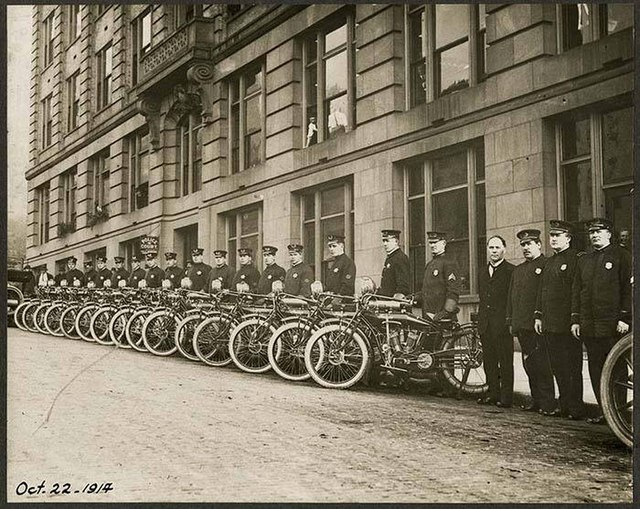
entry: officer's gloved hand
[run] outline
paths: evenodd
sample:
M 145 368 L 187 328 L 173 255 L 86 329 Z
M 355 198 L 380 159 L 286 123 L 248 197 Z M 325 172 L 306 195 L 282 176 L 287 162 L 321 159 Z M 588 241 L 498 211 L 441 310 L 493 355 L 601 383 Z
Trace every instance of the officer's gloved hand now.
M 405 295 L 401 293 L 395 293 L 393 296 L 394 299 L 405 299 Z
M 435 313 L 433 317 L 433 320 L 436 321 L 440 321 L 440 320 L 449 318 L 450 314 L 446 311 L 445 310 L 441 310 L 441 311 Z

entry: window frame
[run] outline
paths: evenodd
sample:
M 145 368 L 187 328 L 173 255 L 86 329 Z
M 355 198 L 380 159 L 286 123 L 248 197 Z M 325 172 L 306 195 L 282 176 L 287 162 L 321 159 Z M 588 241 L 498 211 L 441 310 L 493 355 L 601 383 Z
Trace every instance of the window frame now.
M 105 183 L 110 185 L 110 149 L 106 148 L 91 158 L 91 180 L 92 184 L 91 195 L 91 204 L 92 202 L 91 212 L 95 212 L 97 206 L 104 208 L 110 206 L 110 187 L 107 188 L 108 193 L 105 193 Z
M 45 149 L 51 146 L 53 142 L 53 134 L 52 129 L 53 125 L 52 100 L 53 94 L 49 94 L 41 101 L 42 113 L 42 129 L 41 133 L 42 139 L 41 148 Z
M 43 51 L 43 68 L 47 68 L 53 63 L 54 53 L 54 29 L 53 25 L 54 21 L 54 13 L 53 11 L 42 21 Z
M 70 76 L 66 81 L 67 87 L 67 132 L 71 132 L 77 128 L 79 124 L 79 108 L 80 104 L 79 71 Z
M 254 251 L 252 259 L 255 266 L 260 270 L 262 269 L 262 257 L 261 255 L 263 243 L 263 207 L 261 202 L 240 208 L 224 214 L 225 222 L 225 235 L 227 250 L 229 254 L 228 258 L 228 262 L 233 270 L 239 270 L 239 258 L 237 253 L 237 249 L 243 246 L 242 239 L 257 237 L 257 246 Z M 255 211 L 258 213 L 257 226 L 257 231 L 242 235 L 242 214 Z M 231 225 L 233 222 L 235 229 L 235 235 L 231 235 Z
M 50 180 L 38 186 L 35 190 L 36 202 L 36 217 L 37 221 L 36 236 L 36 245 L 41 245 L 47 243 L 50 239 Z
M 81 34 L 82 27 L 81 6 L 80 4 L 71 4 L 67 6 L 68 41 L 68 45 L 72 44 L 78 39 Z
M 176 126 L 176 160 L 178 167 L 177 192 L 177 196 L 185 196 L 200 191 L 202 187 L 202 119 L 201 115 L 191 112 L 183 116 Z
M 176 4 L 173 6 L 174 30 L 178 29 L 195 19 L 203 17 L 203 4 L 189 4 L 185 3 L 183 4 Z
M 131 66 L 131 81 L 133 87 L 139 83 L 139 77 L 141 73 L 141 60 L 151 48 L 153 43 L 153 25 L 152 8 L 148 7 L 138 16 L 131 22 L 131 49 L 132 53 Z M 147 44 L 145 44 L 145 29 L 148 22 L 149 39 Z
M 144 181 L 142 177 L 143 158 L 150 158 L 151 149 L 149 138 L 150 134 L 148 128 L 142 128 L 127 136 L 129 167 L 129 177 L 128 182 L 130 183 L 129 190 L 129 213 L 141 209 L 149 205 L 148 196 L 149 174 Z M 146 202 L 141 199 L 141 205 L 138 204 L 138 193 L 144 193 L 145 189 L 142 186 L 146 185 Z M 147 136 L 147 142 L 145 148 L 144 139 Z
M 113 46 L 111 41 L 106 44 L 96 53 L 97 73 L 97 111 L 107 108 L 112 102 L 113 98 L 113 84 L 112 80 L 113 74 Z
M 77 213 L 76 203 L 77 193 L 77 167 L 75 166 L 62 174 L 62 190 L 63 200 L 62 219 L 64 223 L 76 225 Z

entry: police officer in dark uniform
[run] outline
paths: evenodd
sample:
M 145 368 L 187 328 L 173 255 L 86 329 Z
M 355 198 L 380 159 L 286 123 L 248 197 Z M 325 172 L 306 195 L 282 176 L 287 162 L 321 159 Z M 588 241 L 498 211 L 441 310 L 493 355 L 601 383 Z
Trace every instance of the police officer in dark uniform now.
M 258 282 L 257 289 L 257 293 L 265 295 L 271 293 L 273 282 L 278 281 L 284 282 L 286 271 L 276 263 L 275 258 L 278 250 L 276 247 L 267 245 L 262 247 L 263 253 L 264 269 Z
M 183 275 L 183 269 L 177 265 L 177 254 L 174 252 L 166 252 L 164 256 L 166 261 L 165 276 L 166 280 L 170 282 L 172 288 L 180 288 Z
M 144 269 L 140 265 L 140 256 L 134 254 L 131 259 L 131 264 L 132 270 L 128 282 L 128 286 L 134 288 L 139 288 L 139 281 L 144 280 L 146 273 Z
M 446 253 L 446 234 L 433 231 L 426 234 L 433 258 L 425 266 L 421 295 L 423 317 L 427 314 L 433 314 L 436 320 L 445 318 L 450 319 L 456 319 L 458 310 L 458 301 L 461 289 L 458 267 L 454 259 Z
M 541 251 L 540 229 L 526 229 L 518 232 L 517 235 L 525 260 L 513 270 L 507 302 L 507 309 L 506 320 L 512 335 L 517 337 L 521 348 L 523 366 L 528 376 L 532 403 L 520 406 L 524 411 L 539 411 L 552 412 L 555 408 L 555 390 L 549 355 L 543 338 L 534 332 L 534 315 L 538 290 L 546 260 Z
M 84 286 L 85 282 L 85 276 L 82 271 L 76 268 L 77 258 L 72 255 L 67 261 L 67 271 L 65 275 L 65 278 L 67 281 L 68 286 L 79 287 Z
M 104 282 L 109 280 L 109 283 L 113 272 L 106 267 L 107 260 L 106 256 L 101 255 L 97 257 L 97 269 L 96 274 L 94 278 L 94 282 L 97 288 L 101 288 L 105 287 Z
M 127 282 L 130 276 L 129 272 L 124 268 L 125 257 L 119 256 L 114 257 L 115 267 L 112 274 L 111 279 L 111 283 L 112 287 L 117 288 L 120 286 L 120 281 Z
M 254 293 L 256 292 L 258 283 L 260 279 L 260 273 L 256 267 L 252 264 L 252 255 L 253 253 L 251 248 L 239 248 L 237 252 L 239 257 L 240 267 L 234 276 L 232 283 L 232 290 L 236 290 L 239 283 L 246 283 L 249 287 L 249 292 Z
M 90 261 L 85 261 L 83 265 L 85 270 L 85 285 L 88 285 L 89 281 L 95 285 L 95 280 L 97 273 L 93 267 L 93 262 L 89 260 Z
M 355 292 L 355 287 L 356 267 L 354 263 L 345 253 L 345 236 L 334 234 L 327 236 L 327 244 L 333 259 L 328 268 L 325 284 L 325 291 L 346 296 L 353 296 Z
M 578 254 L 571 244 L 573 225 L 567 221 L 554 219 L 550 221 L 549 238 L 554 254 L 548 258 L 543 271 L 536 302 L 534 329 L 536 333 L 543 336 L 549 353 L 552 370 L 558 386 L 560 408 L 549 412 L 541 410 L 542 415 L 553 416 L 562 415 L 571 419 L 579 419 L 584 415 L 582 369 L 583 359 L 581 342 L 571 335 L 571 289 L 578 258 Z
M 377 293 L 381 295 L 398 298 L 402 298 L 410 293 L 410 265 L 408 257 L 399 247 L 399 240 L 401 232 L 398 230 L 382 230 L 382 242 L 387 255 L 384 264 L 382 272 L 381 283 Z
M 158 288 L 162 286 L 162 282 L 165 278 L 165 274 L 163 270 L 157 265 L 157 253 L 150 252 L 145 255 L 147 269 L 146 274 L 144 279 L 148 288 Z
M 210 293 L 213 289 L 212 285 L 214 281 L 219 281 L 220 289 L 232 289 L 232 284 L 234 275 L 234 271 L 227 263 L 227 251 L 218 249 L 213 251 L 215 264 L 210 272 L 207 283 L 207 288 Z
M 576 340 L 581 339 L 587 349 L 589 372 L 593 389 L 599 405 L 601 406 L 600 381 L 604 363 L 609 352 L 621 336 L 629 331 L 632 321 L 632 261 L 631 254 L 625 249 L 612 243 L 613 225 L 608 219 L 594 218 L 586 223 L 593 252 L 587 254 L 579 258 L 572 288 L 571 317 L 571 331 Z M 588 421 L 594 423 L 601 423 L 605 420 L 601 415 Z
M 203 263 L 203 256 L 204 248 L 196 248 L 192 250 L 192 258 L 193 262 L 192 266 L 189 270 L 187 276 L 191 281 L 191 290 L 197 291 L 206 290 L 207 283 L 211 267 L 207 264 Z
M 313 271 L 310 266 L 303 261 L 303 245 L 295 243 L 287 246 L 291 263 L 291 266 L 285 274 L 284 285 L 284 292 L 291 295 L 298 295 L 306 297 L 311 297 L 311 284 L 314 278 Z

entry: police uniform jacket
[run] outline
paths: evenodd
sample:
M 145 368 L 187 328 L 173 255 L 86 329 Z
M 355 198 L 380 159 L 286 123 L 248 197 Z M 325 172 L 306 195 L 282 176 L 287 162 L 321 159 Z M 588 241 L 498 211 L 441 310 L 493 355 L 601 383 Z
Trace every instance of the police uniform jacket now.
M 226 264 L 221 267 L 216 266 L 211 269 L 208 279 L 207 284 L 207 288 L 210 293 L 212 289 L 212 282 L 215 280 L 220 280 L 222 289 L 231 289 L 235 290 L 235 288 L 232 288 L 232 284 L 234 276 L 234 272 L 232 268 Z
M 236 285 L 241 282 L 246 282 L 249 286 L 249 292 L 256 292 L 257 286 L 260 279 L 260 273 L 252 263 L 251 263 L 247 265 L 241 265 L 239 269 L 234 276 L 232 283 L 232 290 L 236 291 Z
M 176 265 L 177 266 L 167 267 L 165 270 L 165 278 L 171 282 L 172 288 L 180 288 L 184 270 L 180 267 Z
M 356 267 L 354 263 L 345 253 L 336 257 L 333 262 L 329 267 L 326 278 L 325 290 L 336 294 L 348 296 L 353 296 L 355 292 L 355 287 Z
M 515 266 L 504 259 L 498 266 L 494 267 L 493 277 L 489 273 L 489 265 L 485 266 L 480 272 L 478 280 L 479 294 L 478 327 L 480 334 L 485 334 L 496 335 L 506 332 L 507 325 L 506 318 L 507 302 L 508 292 L 511 281 L 511 277 Z
M 540 285 L 545 264 L 547 260 L 543 254 L 533 260 L 526 260 L 521 264 L 515 267 L 512 275 L 507 302 L 506 320 L 508 325 L 512 326 L 514 332 L 521 330 L 534 331 L 534 315 L 538 290 Z
M 112 275 L 112 271 L 105 267 L 102 270 L 96 271 L 96 273 L 93 280 L 97 288 L 104 288 L 104 280 L 110 280 Z
M 459 274 L 457 264 L 447 252 L 434 257 L 425 267 L 421 293 L 422 297 L 422 313 L 436 313 L 442 311 L 447 299 L 453 299 L 457 304 L 461 288 Z
M 272 283 L 277 280 L 284 282 L 286 271 L 281 267 L 275 263 L 265 267 L 263 272 L 258 282 L 257 289 L 257 293 L 262 294 L 269 294 L 272 290 Z
M 73 286 L 74 281 L 76 280 L 80 281 L 80 285 L 83 286 L 85 285 L 85 276 L 83 272 L 76 268 L 70 270 L 65 274 L 65 278 L 69 286 Z
M 165 272 L 157 265 L 153 267 L 146 270 L 145 280 L 148 288 L 157 288 L 161 287 L 163 278 L 165 280 Z
M 128 285 L 129 287 L 138 288 L 138 282 L 144 279 L 146 274 L 145 270 L 141 268 L 137 268 L 139 269 L 133 270 L 131 274 L 128 281 Z
M 630 325 L 632 321 L 632 289 L 631 285 L 632 267 L 632 261 L 631 254 L 623 248 L 614 245 L 610 245 L 602 249 L 585 255 L 579 258 L 572 287 L 571 312 L 571 324 L 580 324 L 580 332 L 582 336 L 593 337 L 614 337 L 617 322 L 622 321 Z
M 90 281 L 95 283 L 97 272 L 93 269 L 89 269 L 85 274 L 85 286 Z
M 192 285 L 191 289 L 196 291 L 205 290 L 206 288 L 207 282 L 211 268 L 208 264 L 202 263 L 194 263 L 190 269 L 189 269 L 187 277 L 192 281 Z
M 119 286 L 119 281 L 124 280 L 124 281 L 128 281 L 129 277 L 129 273 L 126 269 L 122 268 L 120 269 L 114 270 L 111 277 L 111 283 L 114 288 Z
M 61 280 L 66 278 L 64 273 L 60 273 L 54 276 L 54 281 L 56 286 L 60 286 Z
M 410 293 L 410 266 L 408 257 L 402 250 L 397 249 L 386 257 L 383 268 L 380 287 L 378 293 L 385 296 L 392 296 L 397 293 L 406 295 Z
M 314 277 L 314 273 L 310 266 L 303 262 L 291 267 L 286 273 L 284 281 L 284 292 L 288 294 L 309 297 L 311 294 L 311 284 Z
M 542 280 L 540 284 L 536 301 L 536 308 L 534 316 L 542 320 L 543 331 L 559 334 L 570 334 L 571 304 L 571 289 L 578 257 L 576 250 L 571 247 L 563 251 L 548 257 L 542 275 Z

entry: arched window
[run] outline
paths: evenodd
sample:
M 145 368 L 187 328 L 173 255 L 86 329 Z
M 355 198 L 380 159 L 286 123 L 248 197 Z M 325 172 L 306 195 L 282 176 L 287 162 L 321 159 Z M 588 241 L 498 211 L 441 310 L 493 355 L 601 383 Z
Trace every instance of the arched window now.
M 177 161 L 179 168 L 179 196 L 184 196 L 200 190 L 202 186 L 202 150 L 201 127 L 201 114 L 190 113 L 184 116 L 178 124 L 177 129 Z

